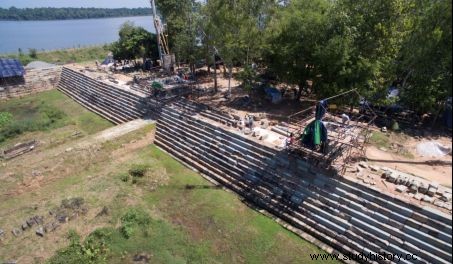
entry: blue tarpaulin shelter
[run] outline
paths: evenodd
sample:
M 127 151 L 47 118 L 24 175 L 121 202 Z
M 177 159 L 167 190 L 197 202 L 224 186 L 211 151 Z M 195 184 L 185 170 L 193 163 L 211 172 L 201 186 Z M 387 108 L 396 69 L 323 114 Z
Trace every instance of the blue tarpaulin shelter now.
M 4 59 L 0 58 L 0 78 L 21 77 L 25 74 L 25 70 L 21 63 L 16 59 Z
M 114 59 L 113 56 L 109 56 L 111 55 L 107 56 L 103 62 L 102 61 L 102 65 L 106 65 L 114 63 Z
M 267 87 L 269 88 L 265 88 L 265 92 L 267 96 L 271 99 L 271 102 L 275 104 L 279 103 L 282 99 L 281 92 L 277 89 L 273 87 Z

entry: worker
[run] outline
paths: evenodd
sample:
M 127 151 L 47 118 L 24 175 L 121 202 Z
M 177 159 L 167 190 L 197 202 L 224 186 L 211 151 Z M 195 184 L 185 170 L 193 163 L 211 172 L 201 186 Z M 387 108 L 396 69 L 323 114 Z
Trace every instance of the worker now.
M 285 141 L 285 146 L 287 150 L 294 142 L 294 135 L 295 134 L 291 133 L 290 132 L 289 137 L 287 137 Z
M 253 127 L 253 117 L 254 116 L 250 115 L 247 114 L 245 118 L 246 120 L 245 119 L 246 123 L 246 126 L 250 128 L 251 130 Z

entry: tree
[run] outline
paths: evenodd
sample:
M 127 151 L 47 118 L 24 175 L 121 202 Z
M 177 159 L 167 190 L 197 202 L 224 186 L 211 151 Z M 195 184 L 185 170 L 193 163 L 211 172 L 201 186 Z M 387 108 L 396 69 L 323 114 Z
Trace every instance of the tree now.
M 306 80 L 313 80 L 313 89 L 318 97 L 325 97 L 354 88 L 365 94 L 371 94 L 379 90 L 387 89 L 389 85 L 396 77 L 395 61 L 398 55 L 403 40 L 408 30 L 407 23 L 410 11 L 409 1 L 395 0 L 360 1 L 346 0 L 333 1 L 323 0 L 310 1 L 305 0 L 294 0 L 284 7 L 279 7 L 269 29 L 269 51 L 268 62 L 271 70 L 283 81 L 299 85 L 298 100 Z
M 346 60 L 344 66 L 338 68 L 335 78 L 324 79 L 322 83 L 327 84 L 336 84 L 343 89 L 357 88 L 362 94 L 369 95 L 379 92 L 384 94 L 392 82 L 397 78 L 396 67 L 397 59 L 402 43 L 410 28 L 409 28 L 413 4 L 413 0 L 386 0 L 364 1 L 342 0 L 332 10 L 332 18 L 329 24 L 329 40 L 340 38 L 346 40 L 339 44 L 343 49 Z M 326 63 L 323 68 L 330 67 Z
M 203 12 L 207 21 L 204 25 L 204 30 L 207 34 L 210 45 L 216 47 L 219 53 L 218 55 L 222 58 L 228 69 L 229 82 L 228 89 L 231 94 L 231 86 L 230 82 L 232 75 L 232 68 L 234 64 L 248 65 L 254 60 L 260 57 L 262 49 L 263 39 L 263 31 L 264 27 L 263 22 L 263 17 L 267 12 L 269 7 L 273 1 L 265 0 L 255 0 L 249 1 L 243 0 L 231 1 L 209 0 L 204 7 Z
M 121 60 L 125 59 L 130 60 L 134 60 L 139 57 L 144 59 L 149 58 L 157 59 L 159 57 L 158 54 L 157 43 L 155 35 L 147 31 L 141 27 L 137 27 L 131 22 L 126 22 L 120 27 L 119 34 L 119 40 L 111 45 L 112 52 L 115 58 Z
M 188 63 L 192 72 L 195 73 L 195 64 L 199 58 L 203 57 L 203 49 L 199 42 L 203 33 L 199 31 L 202 19 L 200 12 L 201 4 L 199 1 L 191 0 L 159 0 L 161 1 L 156 1 L 157 9 L 162 16 L 162 18 L 166 24 L 166 33 L 168 37 L 169 47 L 170 51 L 175 54 L 177 62 L 181 62 Z
M 420 0 L 414 13 L 413 29 L 404 42 L 400 54 L 400 62 L 398 68 L 403 87 L 401 97 L 404 103 L 413 109 L 417 109 L 421 113 L 434 110 L 438 107 L 439 103 L 445 101 L 448 96 L 452 96 L 452 2 L 448 0 L 430 1 Z
M 265 58 L 271 72 L 281 81 L 299 86 L 297 100 L 301 98 L 302 90 L 308 80 L 314 79 L 317 75 L 319 70 L 316 66 L 317 58 L 315 57 L 317 48 L 324 41 L 323 36 L 327 26 L 328 17 L 327 14 L 331 6 L 329 1 L 325 0 L 315 0 L 311 1 L 301 0 L 296 0 L 290 2 L 286 7 L 279 6 L 267 29 L 267 45 Z

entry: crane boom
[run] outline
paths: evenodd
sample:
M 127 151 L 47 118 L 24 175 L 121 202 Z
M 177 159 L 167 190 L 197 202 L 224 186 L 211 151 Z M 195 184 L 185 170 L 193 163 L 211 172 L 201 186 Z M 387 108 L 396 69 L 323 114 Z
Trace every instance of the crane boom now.
M 157 13 L 155 2 L 154 0 L 150 0 L 151 8 L 152 6 L 153 15 L 153 19 L 156 32 L 157 40 L 159 55 L 161 62 L 163 62 L 166 55 L 170 55 L 170 50 L 169 50 L 167 37 L 164 32 L 164 27 L 160 18 Z

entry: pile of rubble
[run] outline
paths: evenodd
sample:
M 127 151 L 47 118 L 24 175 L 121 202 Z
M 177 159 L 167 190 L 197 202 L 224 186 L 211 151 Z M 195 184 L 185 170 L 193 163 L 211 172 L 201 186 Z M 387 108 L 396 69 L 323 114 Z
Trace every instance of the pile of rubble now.
M 370 165 L 365 162 L 360 162 L 357 167 L 357 178 L 363 181 L 363 183 L 371 185 L 376 185 L 376 181 L 377 175 L 369 174 L 365 176 L 366 172 L 370 171 L 376 174 L 382 173 L 381 175 L 382 181 L 386 186 L 385 181 L 395 185 L 395 190 L 400 193 L 405 194 L 414 199 L 432 204 L 438 207 L 452 211 L 452 189 L 441 186 L 437 183 L 428 181 L 412 175 L 388 168 Z
M 396 184 L 396 191 L 403 193 L 407 193 L 409 197 L 429 203 L 431 203 L 439 207 L 447 209 L 451 211 L 452 209 L 452 190 L 441 186 L 435 182 L 430 182 L 399 172 L 393 170 L 387 169 L 381 176 L 387 181 Z
M 20 227 L 16 227 L 11 230 L 11 232 L 15 237 L 19 237 L 25 232 L 32 229 L 34 227 L 36 227 L 35 232 L 37 236 L 43 237 L 47 233 L 52 232 L 57 229 L 60 225 L 65 223 L 76 218 L 80 215 L 84 215 L 87 213 L 88 209 L 85 207 L 83 198 L 71 198 L 62 200 L 60 207 L 58 207 L 48 212 L 51 217 L 49 219 L 45 219 L 45 217 L 36 215 L 29 218 L 23 221 Z M 4 230 L 0 228 L 0 241 L 4 238 L 6 234 Z

